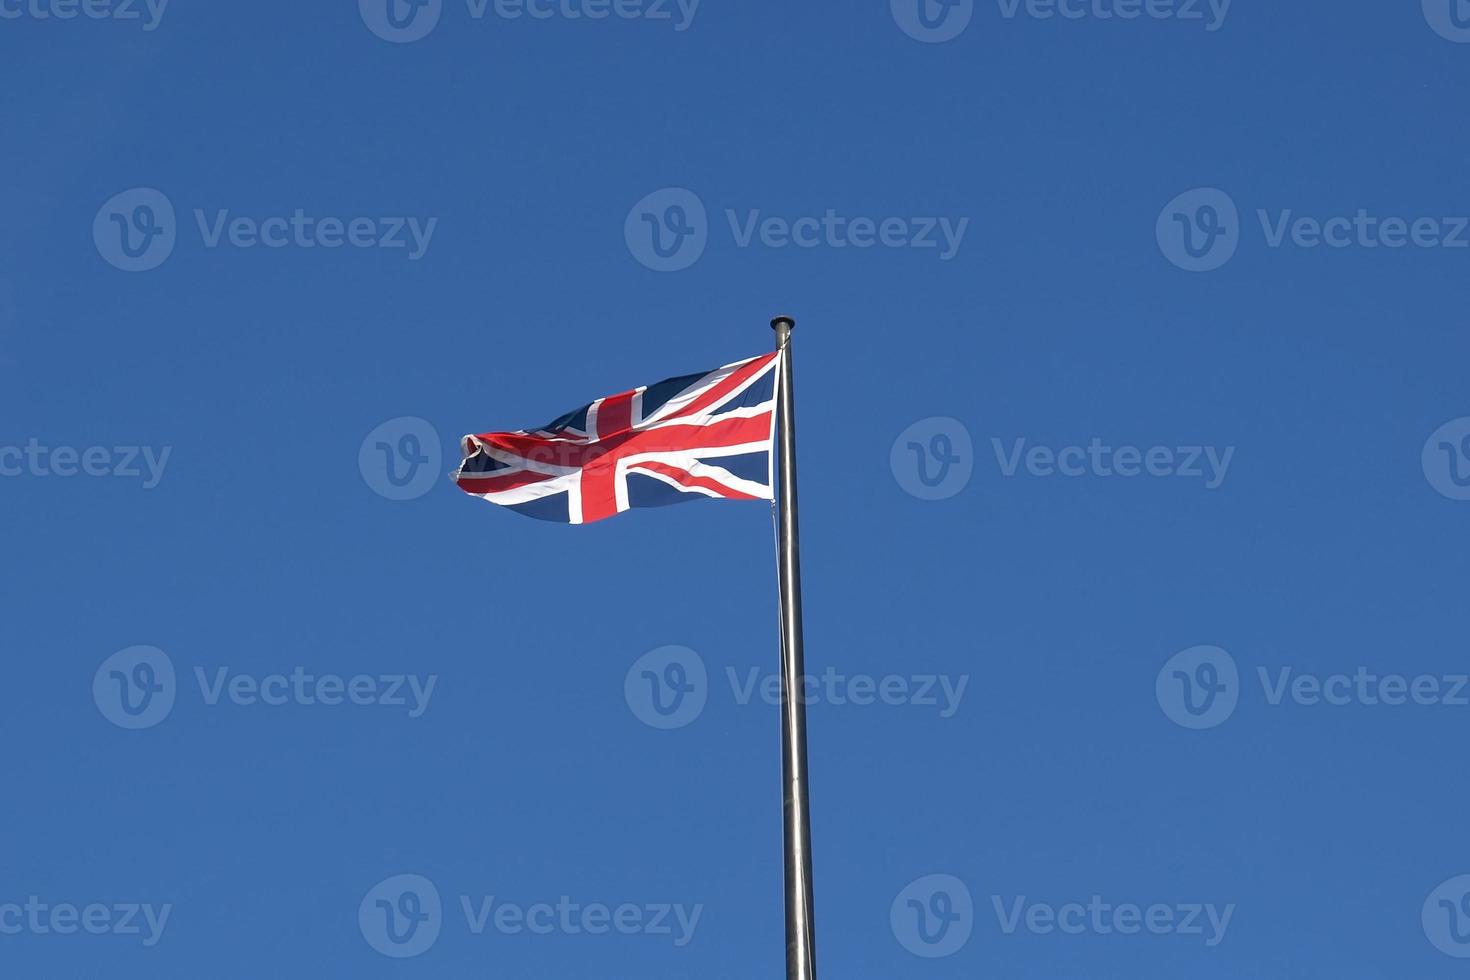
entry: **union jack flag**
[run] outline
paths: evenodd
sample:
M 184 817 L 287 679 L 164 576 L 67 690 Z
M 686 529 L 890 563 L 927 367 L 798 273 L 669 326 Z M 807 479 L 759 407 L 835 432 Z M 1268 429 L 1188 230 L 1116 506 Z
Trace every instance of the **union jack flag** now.
M 454 475 L 457 485 L 467 493 L 538 519 L 571 524 L 592 523 L 633 508 L 659 506 L 704 498 L 773 500 L 772 459 L 780 355 L 775 351 L 703 373 L 673 378 L 594 401 L 539 429 L 466 435 L 462 441 L 464 461 Z

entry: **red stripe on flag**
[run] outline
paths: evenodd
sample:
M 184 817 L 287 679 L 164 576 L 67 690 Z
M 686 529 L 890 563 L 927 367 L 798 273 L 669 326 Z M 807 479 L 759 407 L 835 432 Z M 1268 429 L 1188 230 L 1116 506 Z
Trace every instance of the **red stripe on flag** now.
M 465 492 L 478 495 L 482 494 L 504 492 L 555 478 L 553 476 L 525 471 L 517 471 L 509 474 L 461 474 L 456 480 L 457 485 Z
M 487 433 L 478 437 L 487 444 L 523 458 L 528 466 L 543 465 L 571 468 L 589 467 L 609 459 L 638 453 L 694 451 L 704 448 L 717 448 L 765 442 L 770 436 L 771 412 L 752 417 L 733 416 L 702 425 L 657 423 L 652 428 L 631 430 L 590 443 L 573 443 L 508 433 Z
M 650 429 L 638 431 L 629 443 L 629 452 L 691 451 L 697 453 L 700 449 L 725 447 L 766 442 L 770 439 L 771 413 L 766 412 L 754 417 L 733 416 L 706 424 L 662 424 Z
M 734 489 L 710 478 L 695 476 L 684 470 L 656 461 L 642 461 L 628 465 L 630 470 L 646 470 L 664 475 L 682 486 L 715 490 L 720 496 L 732 499 L 757 500 L 761 498 Z
M 610 396 L 601 401 L 597 413 L 597 438 L 604 439 L 628 431 L 632 426 L 632 406 L 635 392 L 630 391 Z
M 778 356 L 777 351 L 753 359 L 734 372 L 730 376 L 703 393 L 687 406 L 669 416 L 669 420 L 699 414 L 730 394 L 751 378 L 759 374 Z
M 604 457 L 584 468 L 581 483 L 581 506 L 583 523 L 589 523 L 613 516 L 617 513 L 616 490 L 616 457 Z

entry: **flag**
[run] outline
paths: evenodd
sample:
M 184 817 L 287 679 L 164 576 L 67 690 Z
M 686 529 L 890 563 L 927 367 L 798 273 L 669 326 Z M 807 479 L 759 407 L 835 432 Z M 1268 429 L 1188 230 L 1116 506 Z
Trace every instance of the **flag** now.
M 652 507 L 705 498 L 773 500 L 773 453 L 777 383 L 781 363 L 777 351 L 702 373 L 673 378 L 594 401 L 539 429 L 466 435 L 462 441 L 464 461 L 453 477 L 463 491 L 537 519 L 570 524 L 592 523 L 633 508 Z

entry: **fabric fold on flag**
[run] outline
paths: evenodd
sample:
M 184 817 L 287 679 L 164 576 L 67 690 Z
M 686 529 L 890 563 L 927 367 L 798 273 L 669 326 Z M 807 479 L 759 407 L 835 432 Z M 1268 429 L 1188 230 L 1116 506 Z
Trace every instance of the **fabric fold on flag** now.
M 570 524 L 592 523 L 633 508 L 653 507 L 701 499 L 773 500 L 773 452 L 780 355 L 774 351 L 703 373 L 678 377 L 595 400 L 539 429 L 465 435 L 462 441 L 463 462 L 453 475 L 458 486 L 469 494 L 537 519 Z

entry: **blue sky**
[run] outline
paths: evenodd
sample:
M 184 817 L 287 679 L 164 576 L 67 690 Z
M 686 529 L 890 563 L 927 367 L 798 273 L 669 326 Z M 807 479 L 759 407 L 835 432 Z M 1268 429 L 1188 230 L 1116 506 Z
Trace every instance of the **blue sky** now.
M 777 663 L 770 509 L 724 502 L 637 512 L 581 529 L 534 522 L 464 496 L 448 482 L 460 434 L 543 423 L 598 396 L 767 351 L 773 314 L 795 315 L 808 668 L 822 683 L 809 710 L 819 972 L 842 977 L 1450 977 L 1470 947 L 1470 851 L 1463 843 L 1464 607 L 1470 502 L 1464 91 L 1470 61 L 1470 8 L 1460 0 L 1402 4 L 869 0 L 861 4 L 632 0 L 255 3 L 0 0 L 0 119 L 10 176 L 0 187 L 0 464 L 7 699 L 0 836 L 0 973 L 31 977 L 659 977 L 780 975 L 782 956 L 778 712 L 761 694 Z

